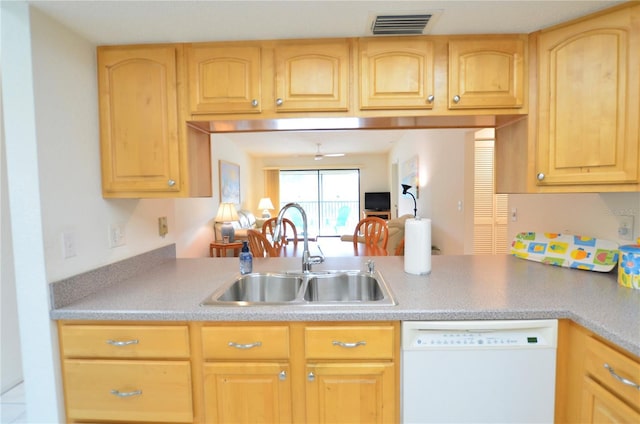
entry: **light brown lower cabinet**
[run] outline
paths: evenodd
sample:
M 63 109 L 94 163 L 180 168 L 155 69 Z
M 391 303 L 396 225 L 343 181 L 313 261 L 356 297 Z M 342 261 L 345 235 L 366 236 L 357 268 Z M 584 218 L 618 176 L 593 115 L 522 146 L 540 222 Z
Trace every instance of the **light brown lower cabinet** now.
M 399 401 L 399 322 L 327 322 L 163 323 L 59 321 L 59 330 L 67 421 L 71 423 L 216 423 L 398 423 L 400 418 Z
M 400 322 L 259 322 L 231 323 L 101 322 L 59 321 L 59 331 L 67 422 L 73 423 L 235 423 L 397 423 L 400 419 Z M 558 346 L 555 423 L 640 423 L 640 358 L 610 343 L 571 321 L 560 320 Z
M 290 371 L 288 363 L 268 362 L 230 362 L 228 363 L 208 363 L 204 365 L 204 410 L 206 423 L 292 423 L 291 382 Z
M 189 340 L 189 327 L 184 323 L 171 324 L 107 323 L 68 321 L 58 323 L 67 421 L 71 423 L 102 422 L 120 422 L 189 423 L 194 421 L 193 374 Z
M 577 324 L 563 319 L 559 327 L 559 337 L 556 397 L 556 423 L 640 423 L 640 362 L 639 358 L 602 339 Z

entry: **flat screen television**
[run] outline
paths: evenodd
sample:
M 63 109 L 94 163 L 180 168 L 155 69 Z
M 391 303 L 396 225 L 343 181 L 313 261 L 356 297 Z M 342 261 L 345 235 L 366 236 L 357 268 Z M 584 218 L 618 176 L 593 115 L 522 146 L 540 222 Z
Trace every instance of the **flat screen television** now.
M 365 210 L 379 211 L 383 211 L 390 210 L 390 192 L 365 192 L 364 197 L 365 206 Z

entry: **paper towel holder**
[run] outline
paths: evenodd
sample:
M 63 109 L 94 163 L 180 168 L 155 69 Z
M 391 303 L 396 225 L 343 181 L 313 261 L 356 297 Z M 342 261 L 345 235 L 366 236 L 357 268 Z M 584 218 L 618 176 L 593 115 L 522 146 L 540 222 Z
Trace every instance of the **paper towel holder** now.
M 413 198 L 414 206 L 414 218 L 417 217 L 417 204 L 415 196 L 411 193 L 407 191 L 411 188 L 412 188 L 412 186 L 405 184 L 401 184 L 403 190 L 402 194 L 404 195 L 408 194 Z

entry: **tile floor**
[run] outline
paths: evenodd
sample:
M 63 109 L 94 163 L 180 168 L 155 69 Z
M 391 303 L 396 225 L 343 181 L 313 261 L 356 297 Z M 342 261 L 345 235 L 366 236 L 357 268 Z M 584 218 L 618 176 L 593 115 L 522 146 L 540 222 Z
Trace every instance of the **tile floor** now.
M 26 416 L 24 388 L 22 383 L 21 383 L 6 392 L 0 396 L 0 417 L 1 419 L 0 424 L 5 424 L 28 423 Z

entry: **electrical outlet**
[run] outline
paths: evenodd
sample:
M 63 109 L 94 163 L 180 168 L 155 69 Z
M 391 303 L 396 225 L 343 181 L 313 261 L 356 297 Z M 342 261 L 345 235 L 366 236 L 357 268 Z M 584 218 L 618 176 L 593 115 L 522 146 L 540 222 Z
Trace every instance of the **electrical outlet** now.
M 618 218 L 619 222 L 618 233 L 619 238 L 623 240 L 629 240 L 629 241 L 633 240 L 633 230 L 634 216 L 619 216 Z
M 63 258 L 66 259 L 77 256 L 75 233 L 71 231 L 66 231 L 62 233 L 62 238 Z
M 167 217 L 159 217 L 158 220 L 158 226 L 159 234 L 162 238 L 163 237 L 168 233 L 168 230 Z
M 125 245 L 126 243 L 126 239 L 125 228 L 124 224 L 110 224 L 108 230 L 108 235 L 109 247 L 113 248 Z

